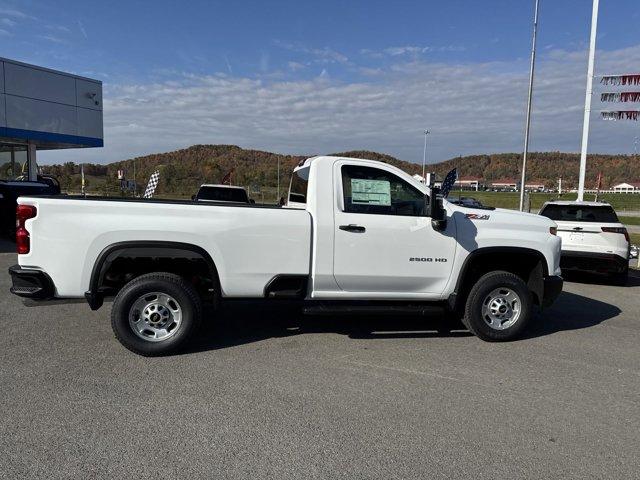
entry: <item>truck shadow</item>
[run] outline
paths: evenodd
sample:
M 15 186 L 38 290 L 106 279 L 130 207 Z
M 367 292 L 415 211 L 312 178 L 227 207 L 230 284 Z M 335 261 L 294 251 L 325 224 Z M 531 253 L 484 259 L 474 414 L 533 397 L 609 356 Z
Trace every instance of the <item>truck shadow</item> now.
M 272 307 L 256 309 L 255 305 L 238 303 L 219 312 L 207 312 L 204 328 L 185 353 L 190 353 L 227 348 L 262 341 L 271 338 L 290 337 L 303 334 L 324 333 L 335 333 L 356 340 L 372 340 L 453 337 L 469 337 L 473 336 L 461 324 L 453 323 L 452 319 L 442 315 L 423 316 L 394 316 L 388 315 L 371 317 L 344 315 L 320 316 L 304 316 L 297 309 Z M 577 330 L 592 327 L 620 314 L 622 310 L 610 304 L 564 291 L 552 307 L 536 313 L 533 323 L 522 339 L 529 339 L 549 335 L 562 331 Z M 452 330 L 447 332 L 440 330 L 443 321 L 447 321 Z
M 563 331 L 576 330 L 592 327 L 619 315 L 622 311 L 617 306 L 577 294 L 564 291 L 552 306 L 539 313 L 531 326 L 522 338 L 527 339 L 540 337 Z
M 0 253 L 16 253 L 16 246 L 15 242 L 9 239 L 9 237 L 2 234 L 0 234 Z
M 612 285 L 611 281 L 606 276 L 580 272 L 563 272 L 562 275 L 565 281 L 585 284 L 606 285 Z M 626 286 L 618 285 L 617 288 L 634 287 L 640 286 L 640 275 L 634 271 L 630 270 L 628 280 Z

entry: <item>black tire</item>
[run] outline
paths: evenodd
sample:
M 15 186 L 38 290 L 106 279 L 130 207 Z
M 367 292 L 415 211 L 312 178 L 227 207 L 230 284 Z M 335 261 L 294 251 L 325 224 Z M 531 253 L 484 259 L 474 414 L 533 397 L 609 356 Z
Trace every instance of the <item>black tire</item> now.
M 147 356 L 156 356 L 165 355 L 177 352 L 185 346 L 199 327 L 201 323 L 202 309 L 201 299 L 193 287 L 181 277 L 172 273 L 159 272 L 142 275 L 127 283 L 120 291 L 116 297 L 112 307 L 111 316 L 112 329 L 119 342 L 126 348 L 140 355 Z M 141 338 L 135 331 L 129 319 L 131 309 L 138 300 L 146 294 L 151 294 L 155 292 L 159 292 L 167 295 L 174 299 L 181 313 L 181 319 L 174 332 L 167 338 L 154 341 L 150 339 Z
M 522 279 L 516 275 L 505 271 L 495 271 L 483 275 L 475 284 L 467 297 L 463 322 L 472 333 L 481 339 L 487 341 L 508 341 L 519 337 L 527 327 L 533 315 L 533 302 L 531 293 Z M 519 297 L 519 315 L 512 325 L 500 330 L 490 326 L 483 316 L 483 305 L 490 294 L 501 287 L 511 290 Z M 504 320 L 504 324 L 509 322 Z

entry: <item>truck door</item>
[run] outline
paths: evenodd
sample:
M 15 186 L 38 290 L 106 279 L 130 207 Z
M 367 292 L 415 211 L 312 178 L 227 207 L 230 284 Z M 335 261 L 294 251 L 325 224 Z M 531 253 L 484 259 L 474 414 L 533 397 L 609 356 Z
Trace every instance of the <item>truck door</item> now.
M 334 171 L 338 193 L 335 206 L 334 278 L 342 291 L 355 292 L 377 292 L 398 293 L 397 298 L 410 297 L 414 294 L 442 294 L 451 274 L 456 246 L 454 222 L 450 221 L 444 231 L 434 231 L 429 217 L 424 216 L 424 193 L 391 171 L 380 168 L 337 162 Z

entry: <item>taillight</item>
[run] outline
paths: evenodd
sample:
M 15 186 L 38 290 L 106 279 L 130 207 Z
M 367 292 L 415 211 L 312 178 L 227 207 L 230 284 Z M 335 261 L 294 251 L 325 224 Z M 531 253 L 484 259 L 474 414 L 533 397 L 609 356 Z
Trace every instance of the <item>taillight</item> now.
M 549 233 L 552 235 L 557 235 L 557 227 L 549 227 Z
M 16 236 L 17 254 L 28 254 L 30 251 L 30 236 L 28 231 L 26 230 L 25 225 L 26 220 L 36 217 L 37 211 L 36 207 L 29 205 L 18 205 L 16 209 Z
M 614 233 L 623 234 L 627 242 L 629 242 L 630 238 L 627 229 L 623 227 L 602 227 L 602 231 L 608 233 Z

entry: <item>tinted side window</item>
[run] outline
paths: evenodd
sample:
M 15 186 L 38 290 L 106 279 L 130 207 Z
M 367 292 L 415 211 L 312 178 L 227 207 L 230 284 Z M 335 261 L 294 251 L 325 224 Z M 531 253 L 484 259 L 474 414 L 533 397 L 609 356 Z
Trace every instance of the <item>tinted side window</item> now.
M 346 165 L 341 168 L 345 212 L 371 214 L 417 216 L 424 216 L 424 194 L 403 180 L 393 174 L 377 168 Z
M 309 168 L 305 168 L 297 171 L 293 173 L 291 180 L 290 186 L 289 201 L 299 203 L 306 203 L 307 199 L 308 179 L 309 172 Z
M 540 213 L 542 215 L 555 221 L 597 222 L 602 223 L 615 223 L 619 222 L 618 218 L 612 207 L 608 206 L 591 206 L 569 205 L 555 205 L 551 204 L 546 206 Z

